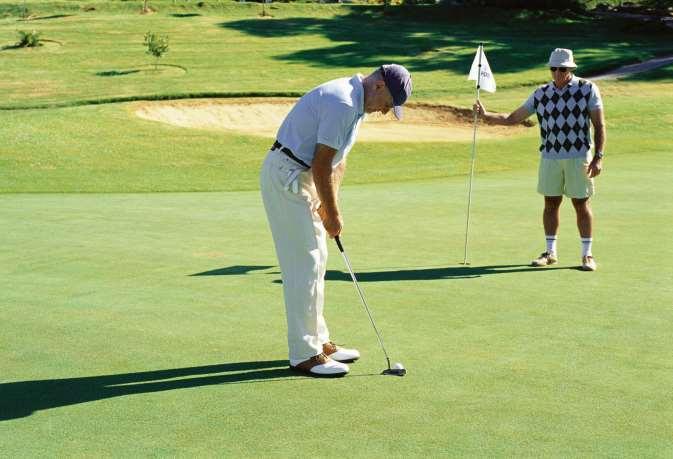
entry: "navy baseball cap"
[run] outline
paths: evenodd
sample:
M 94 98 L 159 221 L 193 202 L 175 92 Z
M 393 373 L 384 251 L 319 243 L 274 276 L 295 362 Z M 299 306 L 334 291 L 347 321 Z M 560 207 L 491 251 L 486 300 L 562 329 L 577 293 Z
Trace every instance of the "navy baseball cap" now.
M 402 106 L 406 101 L 412 92 L 412 86 L 411 75 L 405 67 L 395 64 L 391 64 L 387 65 L 382 65 L 380 69 L 386 85 L 392 96 L 394 104 L 393 111 L 398 120 L 402 119 Z

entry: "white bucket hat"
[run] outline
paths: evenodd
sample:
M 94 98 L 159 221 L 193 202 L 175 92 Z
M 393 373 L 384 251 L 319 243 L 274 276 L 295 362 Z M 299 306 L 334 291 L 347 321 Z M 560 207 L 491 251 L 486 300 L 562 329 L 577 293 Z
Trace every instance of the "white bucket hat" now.
M 573 69 L 577 67 L 574 61 L 573 54 L 572 50 L 568 49 L 560 48 L 556 48 L 551 54 L 548 62 L 549 67 L 560 67 L 573 68 Z

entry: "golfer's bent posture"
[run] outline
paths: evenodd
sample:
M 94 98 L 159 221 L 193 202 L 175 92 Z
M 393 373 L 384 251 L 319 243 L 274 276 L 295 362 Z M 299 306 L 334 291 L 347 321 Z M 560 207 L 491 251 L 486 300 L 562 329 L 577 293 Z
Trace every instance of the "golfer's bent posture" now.
M 344 362 L 351 362 L 361 357 L 357 350 L 339 347 L 332 342 L 323 313 L 324 297 L 324 280 L 327 257 L 326 234 L 332 237 L 341 234 L 343 223 L 337 199 L 346 164 L 346 158 L 355 141 L 365 113 L 380 112 L 384 114 L 393 109 L 397 118 L 401 118 L 401 107 L 411 94 L 412 88 L 410 73 L 402 65 L 384 65 L 366 77 L 358 74 L 350 78 L 337 79 L 318 86 L 301 97 L 280 126 L 276 141 L 267 155 L 261 171 L 261 192 L 281 270 L 287 321 L 290 368 L 314 376 L 344 376 L 350 369 Z
M 546 251 L 532 261 L 532 266 L 545 266 L 558 262 L 556 245 L 559 222 L 559 209 L 564 194 L 571 199 L 577 215 L 577 225 L 580 233 L 582 250 L 581 269 L 588 271 L 596 271 L 597 265 L 592 253 L 592 213 L 589 201 L 594 192 L 594 177 L 600 175 L 606 137 L 602 102 L 598 87 L 590 81 L 576 77 L 572 72 L 576 67 L 571 50 L 558 48 L 552 52 L 548 64 L 554 81 L 536 89 L 520 108 L 509 114 L 488 113 L 479 101 L 474 106 L 474 110 L 487 120 L 497 124 L 515 125 L 536 112 L 541 134 L 541 160 L 539 168 L 538 191 L 545 199 L 543 222 L 546 238 Z M 591 154 L 592 141 L 589 124 L 593 124 L 595 136 L 595 154 Z

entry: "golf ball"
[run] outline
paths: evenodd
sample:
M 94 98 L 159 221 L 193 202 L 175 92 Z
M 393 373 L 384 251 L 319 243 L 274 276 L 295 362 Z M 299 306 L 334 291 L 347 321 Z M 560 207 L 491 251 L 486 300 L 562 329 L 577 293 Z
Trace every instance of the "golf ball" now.
M 395 369 L 404 369 L 404 367 L 401 363 L 397 362 L 399 363 L 395 363 L 393 367 Z

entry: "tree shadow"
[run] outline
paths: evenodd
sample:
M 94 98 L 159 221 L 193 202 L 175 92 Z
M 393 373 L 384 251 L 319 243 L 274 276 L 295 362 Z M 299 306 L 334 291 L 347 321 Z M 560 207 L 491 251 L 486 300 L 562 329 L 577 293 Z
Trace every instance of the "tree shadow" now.
M 108 77 L 119 76 L 127 75 L 137 73 L 141 72 L 140 71 L 139 69 L 130 69 L 128 70 L 111 70 L 98 72 L 97 71 L 96 76 Z
M 356 62 L 359 67 L 374 67 L 393 60 L 406 66 L 412 71 L 450 71 L 463 74 L 469 70 L 478 42 L 485 41 L 489 64 L 500 73 L 518 72 L 546 66 L 549 50 L 558 46 L 559 35 L 563 37 L 563 46 L 571 48 L 578 54 L 596 47 L 595 43 L 587 39 L 587 27 L 591 28 L 593 36 L 600 37 L 606 58 L 619 59 L 626 43 L 648 49 L 656 44 L 657 35 L 640 34 L 622 30 L 625 23 L 622 18 L 598 22 L 588 17 L 576 17 L 571 20 L 556 16 L 537 16 L 532 12 L 483 8 L 476 10 L 461 8 L 431 7 L 393 10 L 396 14 L 384 14 L 381 7 L 350 7 L 350 13 L 333 18 L 298 17 L 268 20 L 248 19 L 219 23 L 219 27 L 237 30 L 250 35 L 267 38 L 321 35 L 334 42 L 333 46 L 305 49 L 274 56 L 277 60 L 301 63 L 315 67 L 352 67 Z M 584 70 L 591 71 L 594 65 L 606 66 L 602 56 L 583 65 Z M 535 32 L 535 41 L 531 41 L 531 26 Z M 386 40 L 380 37 L 395 37 Z
M 274 360 L 272 361 L 252 361 L 132 373 L 61 379 L 12 382 L 0 383 L 0 422 L 29 416 L 38 411 L 116 397 L 138 394 L 223 384 L 254 382 L 283 379 L 305 379 L 289 369 L 287 360 Z
M 172 13 L 170 16 L 178 18 L 186 18 L 193 17 L 202 16 L 201 14 L 197 13 Z
M 188 73 L 187 68 L 175 64 L 153 63 L 151 64 L 141 65 L 140 68 L 117 70 L 117 69 L 101 71 L 95 73 L 96 76 L 105 77 L 109 77 L 122 76 L 140 73 L 148 74 L 153 76 L 170 74 L 177 75 L 183 75 Z
M 57 15 L 44 16 L 32 17 L 24 19 L 19 19 L 18 21 L 30 22 L 42 20 L 48 20 L 64 18 L 76 16 L 72 14 L 55 14 Z
M 16 44 L 13 45 L 8 45 L 0 46 L 0 51 L 18 49 L 22 48 L 24 47 Z

